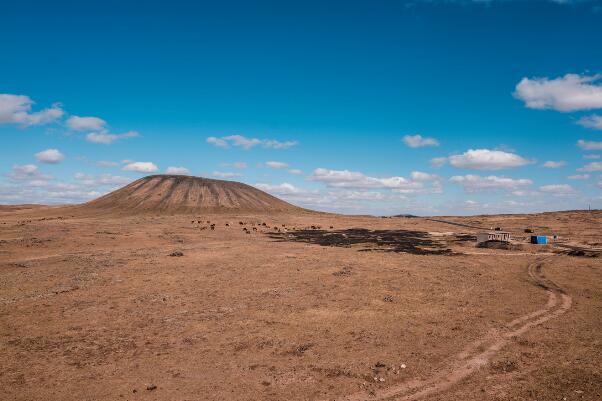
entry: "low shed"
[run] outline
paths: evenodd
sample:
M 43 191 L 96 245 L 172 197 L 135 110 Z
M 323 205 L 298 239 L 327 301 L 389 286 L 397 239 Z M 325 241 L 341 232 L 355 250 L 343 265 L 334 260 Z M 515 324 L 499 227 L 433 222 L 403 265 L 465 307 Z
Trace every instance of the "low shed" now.
M 534 235 L 532 236 L 531 237 L 531 243 L 534 244 L 547 244 L 548 242 L 547 236 Z
M 494 241 L 509 242 L 510 240 L 510 234 L 509 232 L 499 231 L 493 231 L 489 232 L 482 232 L 477 234 L 477 243 L 480 243 L 488 241 Z

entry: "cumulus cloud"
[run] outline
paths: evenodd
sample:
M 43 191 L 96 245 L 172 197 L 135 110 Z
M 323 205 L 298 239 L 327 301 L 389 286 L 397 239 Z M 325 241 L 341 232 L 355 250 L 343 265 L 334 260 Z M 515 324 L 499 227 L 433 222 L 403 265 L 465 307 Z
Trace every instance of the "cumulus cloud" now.
M 37 160 L 42 163 L 55 164 L 60 162 L 66 158 L 59 150 L 55 149 L 48 149 L 34 154 Z
M 584 150 L 602 150 L 602 141 L 594 141 L 578 140 L 577 142 L 577 146 Z
M 321 168 L 317 168 L 310 177 L 311 180 L 325 183 L 327 186 L 341 188 L 383 188 L 398 189 L 407 187 L 414 184 L 405 178 L 395 176 L 391 177 L 379 178 L 367 176 L 359 172 L 354 172 L 347 170 L 332 170 Z
M 145 173 L 152 173 L 158 171 L 158 168 L 154 163 L 150 162 L 129 162 L 122 167 L 122 170 L 127 171 L 131 171 Z
M 318 190 L 310 190 L 297 187 L 294 185 L 286 182 L 281 184 L 270 184 L 260 183 L 253 185 L 257 188 L 284 199 L 295 204 L 304 205 L 308 207 L 329 208 L 336 204 L 337 208 L 348 209 L 356 209 L 360 207 L 362 201 L 379 201 L 392 200 L 393 196 L 388 196 L 378 191 L 346 190 L 329 191 L 325 193 Z
M 190 172 L 187 168 L 183 167 L 168 167 L 166 170 L 166 174 L 179 175 L 188 175 L 191 173 Z
M 218 147 L 226 148 L 230 147 L 229 146 L 228 142 L 224 139 L 219 138 L 212 136 L 210 138 L 209 136 L 206 140 L 207 143 L 212 144 Z
M 544 193 L 553 195 L 558 196 L 563 196 L 572 195 L 577 192 L 571 185 L 565 184 L 552 184 L 550 185 L 546 185 L 539 187 L 539 190 Z
M 403 138 L 403 142 L 408 146 L 412 148 L 416 148 L 428 146 L 439 146 L 439 141 L 433 138 L 424 137 L 419 134 L 414 135 L 405 135 Z
M 267 167 L 274 169 L 284 169 L 288 167 L 288 164 L 283 162 L 273 161 L 269 161 L 265 163 Z
M 102 160 L 104 161 L 98 161 L 96 164 L 101 167 L 115 167 L 119 166 L 119 163 L 117 162 L 112 161 L 108 161 Z
M 133 180 L 130 178 L 104 173 L 96 176 L 79 172 L 74 175 L 74 177 L 78 184 L 88 187 L 111 186 L 122 186 L 130 183 Z
M 592 116 L 583 117 L 578 120 L 577 123 L 587 128 L 589 128 L 597 130 L 602 130 L 602 116 L 598 115 L 590 115 Z
M 89 116 L 87 117 L 73 116 L 66 120 L 67 127 L 72 130 L 77 131 L 100 131 L 104 130 L 106 123 L 103 119 L 97 117 Z
M 27 164 L 23 165 L 13 165 L 11 171 L 6 176 L 13 181 L 41 180 L 47 180 L 52 178 L 41 173 L 36 165 L 32 164 Z
M 562 167 L 566 165 L 566 161 L 546 161 L 542 166 L 546 168 L 558 168 Z
M 32 107 L 34 103 L 28 96 L 9 94 L 0 94 L 0 124 L 15 124 L 25 126 L 41 125 L 51 123 L 62 117 L 64 113 L 59 103 L 55 103 L 50 107 L 36 112 L 32 112 Z
M 86 141 L 97 144 L 107 144 L 105 145 L 111 144 L 116 141 L 120 139 L 138 137 L 139 133 L 136 131 L 129 131 L 122 134 L 113 134 L 106 132 L 100 132 L 88 133 L 86 136 Z
M 231 136 L 217 137 L 211 136 L 206 139 L 207 143 L 223 148 L 228 148 L 232 146 L 236 147 L 240 147 L 246 150 L 248 150 L 256 146 L 260 145 L 265 148 L 276 149 L 287 149 L 297 145 L 298 141 L 286 141 L 282 142 L 277 140 L 269 139 L 248 138 L 241 135 L 229 135 Z
M 247 163 L 243 162 L 236 162 L 232 163 L 222 163 L 221 166 L 224 167 L 229 167 L 239 169 L 245 169 L 248 167 Z
M 592 162 L 587 164 L 583 167 L 576 170 L 578 171 L 583 172 L 591 172 L 602 171 L 602 162 Z
M 590 178 L 590 175 L 588 174 L 575 174 L 577 175 L 572 175 L 567 177 L 568 179 L 575 180 L 586 180 Z
M 431 166 L 436 168 L 441 167 L 447 163 L 448 159 L 447 157 L 435 157 L 437 158 L 432 158 L 430 161 Z
M 459 168 L 479 170 L 497 170 L 523 166 L 532 162 L 518 155 L 500 150 L 478 149 L 471 149 L 462 154 L 453 155 L 448 158 L 449 163 L 454 167 Z
M 394 192 L 402 194 L 431 193 L 440 193 L 442 189 L 441 183 L 432 176 L 426 177 L 425 173 L 415 172 L 413 179 L 408 179 L 400 176 L 380 177 L 373 177 L 364 175 L 363 173 L 346 170 L 332 170 L 321 168 L 317 168 L 308 179 L 323 183 L 331 188 L 368 189 L 388 189 Z M 424 181 L 431 181 L 430 186 L 426 186 Z
M 214 176 L 222 178 L 228 178 L 239 177 L 243 175 L 241 173 L 231 172 L 225 172 L 215 171 L 211 174 Z
M 132 179 L 109 174 L 91 175 L 79 172 L 75 174 L 73 182 L 65 182 L 57 181 L 53 177 L 40 172 L 36 165 L 30 164 L 26 165 L 15 165 L 6 176 L 10 179 L 5 183 L 0 182 L 0 203 L 30 203 L 53 204 L 75 203 L 89 200 L 129 183 Z
M 438 180 L 439 178 L 437 175 L 426 173 L 425 172 L 413 171 L 410 176 L 412 180 L 417 181 L 429 181 Z
M 461 185 L 466 192 L 473 192 L 497 190 L 505 190 L 510 191 L 522 188 L 527 187 L 533 184 L 532 180 L 528 179 L 516 179 L 491 175 L 491 176 L 466 175 L 464 176 L 454 176 L 450 178 L 451 182 Z
M 600 159 L 600 155 L 596 154 L 586 154 L 582 156 L 584 158 L 582 159 L 592 160 L 596 159 Z
M 525 102 L 526 107 L 536 109 L 551 109 L 564 112 L 602 108 L 602 86 L 598 82 L 602 76 L 599 74 L 590 76 L 574 74 L 566 74 L 565 76 L 553 79 L 545 78 L 524 78 L 517 84 L 514 96 Z
M 258 183 L 254 185 L 257 188 L 275 195 L 284 195 L 299 194 L 309 192 L 303 189 L 297 187 L 292 184 L 286 182 L 281 184 L 277 185 L 262 183 Z

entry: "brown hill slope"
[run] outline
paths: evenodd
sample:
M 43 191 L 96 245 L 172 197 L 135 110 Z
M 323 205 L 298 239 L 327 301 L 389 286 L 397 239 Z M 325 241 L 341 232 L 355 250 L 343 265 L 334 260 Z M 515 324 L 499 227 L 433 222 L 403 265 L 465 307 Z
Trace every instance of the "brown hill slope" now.
M 87 210 L 105 210 L 141 213 L 150 212 L 172 213 L 191 212 L 239 212 L 287 212 L 303 210 L 251 186 L 238 182 L 177 175 L 155 175 L 142 178 L 124 187 L 80 206 Z

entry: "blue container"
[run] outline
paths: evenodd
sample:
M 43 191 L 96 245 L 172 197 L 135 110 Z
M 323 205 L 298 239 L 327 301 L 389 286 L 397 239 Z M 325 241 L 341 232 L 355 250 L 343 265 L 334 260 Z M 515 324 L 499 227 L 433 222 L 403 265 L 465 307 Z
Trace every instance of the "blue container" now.
M 547 236 L 540 236 L 534 235 L 532 236 L 531 237 L 531 243 L 534 244 L 542 244 L 544 245 L 548 243 Z

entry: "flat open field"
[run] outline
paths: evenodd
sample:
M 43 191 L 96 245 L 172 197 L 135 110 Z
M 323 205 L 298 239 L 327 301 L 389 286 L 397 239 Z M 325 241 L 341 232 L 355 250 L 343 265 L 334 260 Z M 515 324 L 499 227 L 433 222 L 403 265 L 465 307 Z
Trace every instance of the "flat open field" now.
M 351 217 L 311 214 L 156 216 L 83 216 L 75 209 L 13 208 L 0 211 L 0 387 L 2 400 L 346 400 L 597 400 L 602 399 L 602 257 L 568 255 L 568 248 L 522 244 L 508 250 L 475 248 L 474 236 L 479 227 L 499 226 L 522 238 L 526 227 L 545 234 L 558 234 L 567 245 L 599 247 L 602 242 L 602 212 L 565 212 L 538 215 L 440 218 L 458 225 L 418 218 Z

